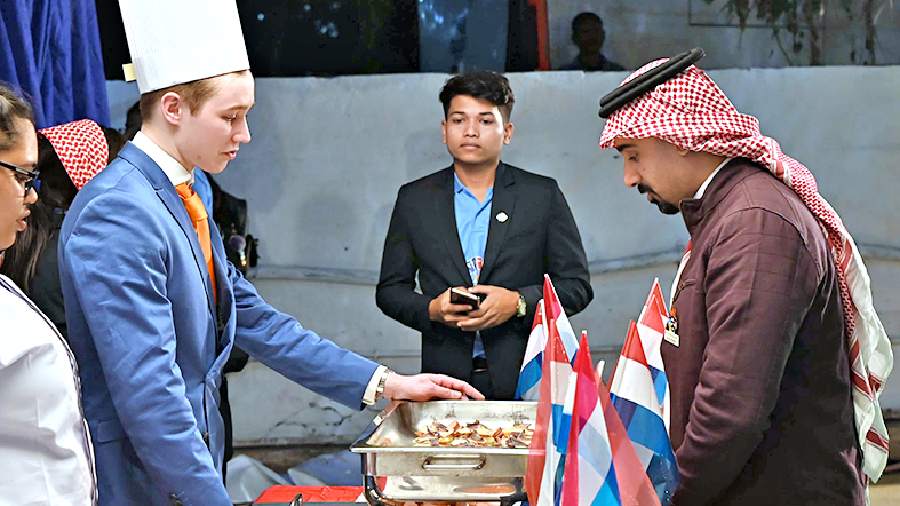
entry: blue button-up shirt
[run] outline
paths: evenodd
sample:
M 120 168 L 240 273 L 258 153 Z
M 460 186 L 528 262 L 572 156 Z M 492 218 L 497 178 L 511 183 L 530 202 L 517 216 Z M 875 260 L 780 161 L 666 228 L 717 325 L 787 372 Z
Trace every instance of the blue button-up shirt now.
M 478 284 L 480 273 L 484 263 L 484 257 L 492 207 L 493 188 L 488 189 L 484 202 L 479 202 L 476 196 L 459 180 L 458 176 L 454 173 L 454 203 L 456 224 L 465 260 L 470 276 L 473 285 Z M 473 348 L 473 357 L 481 357 L 485 356 L 483 341 L 477 332 Z

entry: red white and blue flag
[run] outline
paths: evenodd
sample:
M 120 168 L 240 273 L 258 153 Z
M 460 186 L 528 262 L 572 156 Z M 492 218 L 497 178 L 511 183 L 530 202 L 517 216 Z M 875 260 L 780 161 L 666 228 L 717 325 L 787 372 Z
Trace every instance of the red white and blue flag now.
M 543 323 L 546 319 L 543 299 L 537 304 L 531 333 L 527 342 L 525 353 L 518 380 L 515 398 L 528 401 L 535 401 L 539 398 L 542 373 L 542 357 L 547 342 L 548 326 Z
M 602 380 L 592 368 L 586 333 L 583 333 L 574 369 L 576 378 L 572 400 L 572 417 L 566 459 L 565 473 L 560 502 L 561 506 L 602 505 L 659 506 L 660 502 L 629 439 L 628 434 L 611 402 L 609 394 Z
M 568 434 L 571 424 L 571 416 L 566 416 L 563 409 L 572 367 L 567 357 L 554 320 L 550 319 L 548 323 L 549 333 L 547 344 L 543 353 L 543 372 L 540 385 L 540 394 L 532 446 L 529 455 L 525 483 L 530 505 L 557 505 L 562 484 L 566 450 L 568 445 Z
M 548 340 L 549 332 L 548 328 L 550 320 L 553 320 L 562 342 L 565 356 L 573 363 L 579 342 L 561 304 L 549 275 L 544 274 L 543 299 L 539 302 L 536 310 L 531 333 L 528 339 L 517 385 L 516 394 L 517 399 L 534 401 L 538 399 L 540 390 L 543 351 Z
M 667 505 L 678 482 L 677 465 L 668 435 L 669 417 L 669 388 L 660 353 L 660 349 L 669 316 L 666 310 L 658 280 L 655 281 L 637 323 L 632 321 L 611 381 L 611 399 L 626 429 L 640 460 L 662 503 Z
M 554 320 L 567 356 L 570 362 L 574 363 L 575 357 L 578 347 L 578 339 L 569 321 L 552 282 L 549 275 L 545 274 L 544 277 L 543 294 L 544 308 L 547 319 Z

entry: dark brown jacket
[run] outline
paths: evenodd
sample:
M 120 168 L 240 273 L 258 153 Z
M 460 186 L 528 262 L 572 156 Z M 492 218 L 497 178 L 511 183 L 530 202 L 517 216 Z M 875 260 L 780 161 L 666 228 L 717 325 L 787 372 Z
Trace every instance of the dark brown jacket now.
M 682 201 L 681 209 L 694 246 L 677 287 L 674 306 L 678 321 L 679 346 L 663 341 L 662 353 L 671 388 L 671 437 L 682 479 L 672 505 L 784 505 L 849 506 L 866 504 L 859 449 L 855 434 L 848 357 L 836 270 L 821 227 L 796 194 L 767 171 L 742 158 L 733 160 L 716 175 L 701 199 Z

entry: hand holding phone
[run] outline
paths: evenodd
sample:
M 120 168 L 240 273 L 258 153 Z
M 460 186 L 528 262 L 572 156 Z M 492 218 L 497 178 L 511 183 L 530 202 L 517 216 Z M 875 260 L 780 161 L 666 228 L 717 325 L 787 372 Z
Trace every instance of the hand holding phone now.
M 473 310 L 478 309 L 482 298 L 479 294 L 472 293 L 462 288 L 457 288 L 455 287 L 450 289 L 450 302 L 453 304 L 467 305 Z
M 469 318 L 469 314 L 477 308 L 478 299 L 476 294 L 471 294 L 463 287 L 450 287 L 430 301 L 428 306 L 429 318 L 432 321 L 441 323 L 455 328 L 458 322 Z M 475 297 L 475 301 L 471 301 L 471 297 Z M 453 292 L 458 292 L 455 296 Z
M 491 285 L 476 285 L 468 290 L 470 294 L 474 294 L 484 297 L 478 308 L 469 312 L 466 319 L 457 323 L 458 327 L 467 332 L 473 332 L 482 330 L 502 324 L 518 314 L 521 297 L 518 292 L 504 287 Z

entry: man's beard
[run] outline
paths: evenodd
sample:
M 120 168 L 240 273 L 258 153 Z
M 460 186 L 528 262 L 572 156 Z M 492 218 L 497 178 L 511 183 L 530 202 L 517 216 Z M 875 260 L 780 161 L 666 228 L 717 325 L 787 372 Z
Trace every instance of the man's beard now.
M 677 214 L 681 211 L 678 206 L 662 200 L 655 198 L 651 199 L 651 203 L 657 206 L 660 212 L 667 215 L 673 215 Z M 638 191 L 642 194 L 646 193 L 653 190 L 647 186 L 640 184 L 637 187 Z

